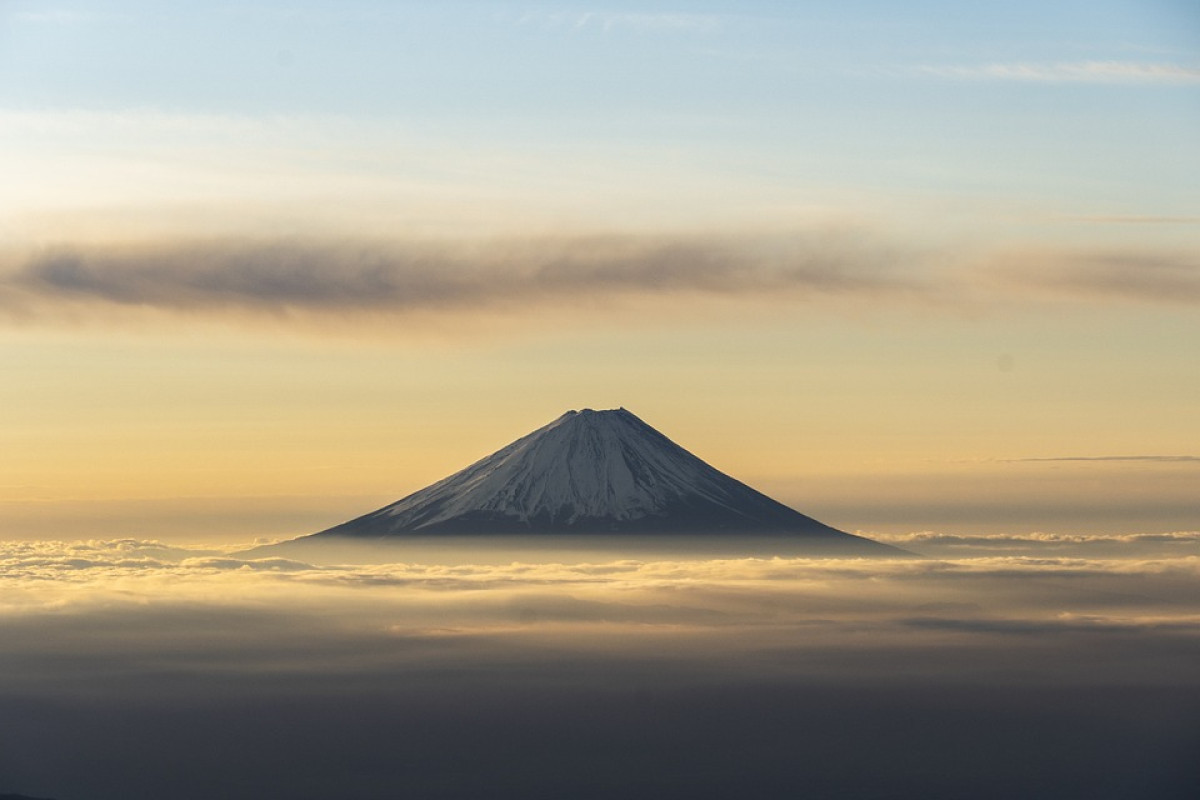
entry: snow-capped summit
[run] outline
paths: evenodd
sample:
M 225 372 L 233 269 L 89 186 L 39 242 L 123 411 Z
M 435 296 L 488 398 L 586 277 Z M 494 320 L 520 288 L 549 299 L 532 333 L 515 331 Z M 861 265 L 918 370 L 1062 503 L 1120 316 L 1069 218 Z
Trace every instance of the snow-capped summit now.
M 623 408 L 600 411 L 571 411 L 487 457 L 446 478 L 381 509 L 329 529 L 313 536 L 383 537 L 432 534 L 715 533 L 791 533 L 822 538 L 868 541 L 837 531 L 783 505 L 708 465 Z

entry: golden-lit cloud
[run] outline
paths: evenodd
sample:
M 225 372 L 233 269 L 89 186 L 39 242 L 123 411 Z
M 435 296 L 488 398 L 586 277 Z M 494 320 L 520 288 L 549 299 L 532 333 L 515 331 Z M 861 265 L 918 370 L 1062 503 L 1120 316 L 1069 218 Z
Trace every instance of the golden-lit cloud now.
M 669 605 L 692 610 L 710 623 L 727 607 L 724 598 L 797 593 L 808 601 L 819 599 L 826 613 L 863 619 L 880 614 L 889 619 L 902 610 L 911 584 L 926 584 L 922 592 L 996 593 L 1005 580 L 1056 577 L 1112 586 L 1151 577 L 1200 580 L 1200 532 L 1098 536 L 1047 534 L 974 536 L 922 533 L 878 537 L 921 553 L 954 551 L 952 557 L 940 559 L 831 559 L 800 557 L 707 557 L 680 549 L 673 554 L 634 559 L 623 557 L 629 548 L 615 546 L 564 559 L 562 553 L 523 550 L 499 558 L 480 541 L 462 545 L 457 555 L 444 543 L 403 542 L 356 552 L 316 544 L 278 556 L 170 545 L 150 539 L 0 542 L 0 576 L 7 599 L 19 597 L 22 589 L 35 588 L 56 597 L 66 586 L 74 597 L 84 588 L 103 594 L 116 590 L 130 598 L 164 590 L 164 602 L 206 602 L 214 586 L 238 582 L 237 603 L 263 592 L 308 591 L 319 605 L 321 588 L 370 592 L 403 589 L 410 594 L 375 598 L 387 605 L 449 603 L 462 609 L 483 608 L 499 599 L 550 593 L 571 605 L 584 596 L 594 603 L 618 603 L 622 615 L 640 603 L 651 616 Z M 1126 598 L 1088 598 L 1080 608 L 1143 602 Z M 777 607 L 762 622 L 776 625 L 782 612 Z M 792 609 L 799 619 L 810 613 L 802 604 Z M 348 553 L 371 558 L 345 560 Z
M 942 558 L 977 557 L 999 554 L 1038 557 L 1050 555 L 1056 558 L 1092 559 L 1097 558 L 1155 558 L 1200 557 L 1200 532 L 1190 531 L 1135 534 L 1093 535 L 1050 533 L 970 535 L 925 531 L 901 534 L 874 534 L 873 538 L 921 553 Z

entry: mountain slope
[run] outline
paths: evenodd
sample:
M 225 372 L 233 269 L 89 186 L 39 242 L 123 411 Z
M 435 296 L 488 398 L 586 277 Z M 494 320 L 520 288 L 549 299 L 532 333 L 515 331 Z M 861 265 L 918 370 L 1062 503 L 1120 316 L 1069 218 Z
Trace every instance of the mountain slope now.
M 883 545 L 843 533 L 809 518 L 709 466 L 625 409 L 601 411 L 587 410 L 569 412 L 485 458 L 448 477 L 383 508 L 306 538 L 346 537 L 365 538 L 443 534 L 798 534 L 811 539 L 849 544 L 857 542 L 887 550 Z

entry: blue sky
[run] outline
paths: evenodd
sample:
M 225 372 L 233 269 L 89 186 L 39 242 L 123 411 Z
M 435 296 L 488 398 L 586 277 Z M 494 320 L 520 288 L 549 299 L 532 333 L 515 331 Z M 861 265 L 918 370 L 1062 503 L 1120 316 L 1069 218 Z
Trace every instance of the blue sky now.
M 412 136 L 490 152 L 543 153 L 549 162 L 607 155 L 631 168 L 672 159 L 728 182 L 808 184 L 809 196 L 825 202 L 840 188 L 894 194 L 931 193 L 954 202 L 987 200 L 1039 206 L 1051 214 L 1191 215 L 1200 109 L 1200 12 L 1182 2 L 962 4 L 958 3 L 612 4 L 596 7 L 562 4 L 276 3 L 179 6 L 119 3 L 8 3 L 0 26 L 0 109 L 36 113 L 75 111 L 294 121 L 276 145 L 297 146 L 294 136 L 320 122 L 350 124 L 350 145 L 373 129 L 380 136 Z M 103 149 L 104 142 L 83 139 L 59 147 Z

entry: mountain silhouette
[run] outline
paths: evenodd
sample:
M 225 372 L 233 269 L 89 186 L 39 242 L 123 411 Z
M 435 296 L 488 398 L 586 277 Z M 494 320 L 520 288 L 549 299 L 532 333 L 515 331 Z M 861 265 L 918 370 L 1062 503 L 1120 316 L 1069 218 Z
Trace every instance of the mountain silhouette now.
M 830 545 L 898 553 L 902 551 L 836 530 L 782 504 L 710 466 L 625 409 L 569 411 L 552 422 L 458 472 L 385 507 L 307 537 L 301 540 L 366 539 L 460 534 L 495 535 L 645 534 L 650 535 L 790 535 Z

